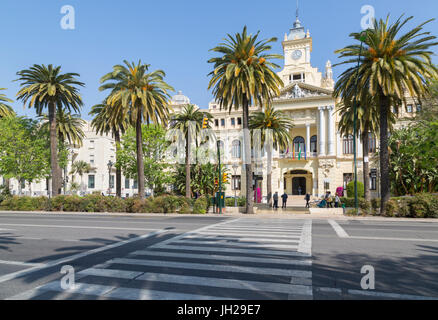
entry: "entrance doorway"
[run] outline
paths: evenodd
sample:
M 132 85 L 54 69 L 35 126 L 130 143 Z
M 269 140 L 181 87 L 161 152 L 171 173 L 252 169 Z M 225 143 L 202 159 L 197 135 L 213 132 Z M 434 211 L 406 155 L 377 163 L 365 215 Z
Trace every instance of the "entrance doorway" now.
M 304 177 L 294 177 L 296 178 L 292 178 L 292 194 L 295 195 L 304 195 L 306 192 L 306 178 Z

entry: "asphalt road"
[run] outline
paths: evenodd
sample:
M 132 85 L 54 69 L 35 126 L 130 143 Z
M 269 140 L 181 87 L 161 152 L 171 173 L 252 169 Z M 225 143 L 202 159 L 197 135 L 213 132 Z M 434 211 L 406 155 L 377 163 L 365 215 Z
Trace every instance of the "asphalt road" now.
M 357 220 L 305 219 L 282 216 L 274 218 L 247 217 L 159 216 L 99 216 L 87 214 L 75 215 L 53 215 L 29 213 L 0 213 L 0 299 L 231 299 L 438 299 L 438 222 Z M 374 269 L 375 287 L 364 290 L 361 285 L 362 277 L 369 275 L 360 271 L 366 264 Z M 60 272 L 63 266 L 72 266 L 76 283 L 74 288 L 62 288 L 61 284 L 67 275 Z

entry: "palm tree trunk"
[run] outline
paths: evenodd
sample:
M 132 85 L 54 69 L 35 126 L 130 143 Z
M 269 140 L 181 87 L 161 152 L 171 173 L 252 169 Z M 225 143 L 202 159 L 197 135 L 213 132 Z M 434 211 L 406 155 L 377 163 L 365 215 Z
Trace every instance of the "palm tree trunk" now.
M 185 160 L 186 178 L 185 188 L 186 190 L 186 198 L 191 198 L 191 190 L 190 183 L 191 185 L 190 168 L 190 153 L 189 151 L 191 143 L 191 135 L 189 132 L 190 129 L 188 127 L 186 135 L 186 156 Z
M 364 197 L 366 201 L 370 201 L 371 199 L 369 177 L 369 142 L 368 131 L 366 128 L 362 134 L 363 157 L 363 171 L 364 193 Z
M 388 135 L 388 117 L 390 110 L 390 101 L 388 97 L 384 96 L 383 92 L 380 89 L 380 95 L 381 99 L 380 106 L 380 171 L 381 175 L 380 179 L 381 191 L 381 207 L 380 211 L 381 215 L 386 215 L 386 204 L 390 197 L 389 165 Z
M 121 177 L 121 167 L 116 164 L 116 196 L 120 198 L 121 196 L 121 182 L 122 184 Z M 120 134 L 119 130 L 116 130 L 114 133 L 115 140 L 116 144 L 116 162 L 117 164 L 117 155 L 119 151 L 120 147 Z
M 136 125 L 136 133 L 137 155 L 137 165 L 138 187 L 138 194 L 141 199 L 144 199 L 145 195 L 144 166 L 143 156 L 142 139 L 142 126 L 141 128 L 142 122 L 142 115 L 140 110 L 138 110 Z
M 51 164 L 52 186 L 52 196 L 57 196 L 59 193 L 59 182 L 60 178 L 59 174 L 60 172 L 58 162 L 57 148 L 58 148 L 56 129 L 56 107 L 54 103 L 50 103 L 49 109 L 50 137 Z
M 271 207 L 272 203 L 272 159 L 272 151 L 269 146 L 267 152 L 268 169 L 267 176 L 267 198 L 268 206 Z
M 246 185 L 246 214 L 254 214 L 253 207 L 254 200 L 253 187 L 253 182 L 252 184 L 253 178 L 252 168 L 251 153 L 251 141 L 249 129 L 249 103 L 245 95 L 243 99 L 243 119 L 244 141 L 245 163 Z

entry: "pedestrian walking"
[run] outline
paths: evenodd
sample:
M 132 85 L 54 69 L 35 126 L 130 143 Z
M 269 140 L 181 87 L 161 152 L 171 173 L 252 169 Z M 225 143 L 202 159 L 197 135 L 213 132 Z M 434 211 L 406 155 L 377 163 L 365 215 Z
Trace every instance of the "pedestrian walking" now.
M 301 185 L 300 187 L 299 185 L 298 190 L 299 195 L 301 195 L 302 191 Z
M 273 207 L 274 209 L 278 209 L 278 203 L 279 197 L 278 192 L 275 192 L 274 196 L 273 194 L 273 202 L 274 200 Z
M 306 208 L 310 208 L 309 202 L 310 200 L 310 194 L 307 193 L 305 197 L 306 203 Z
M 333 206 L 333 198 L 330 191 L 329 191 L 327 195 L 327 208 L 332 208 Z
M 284 193 L 281 197 L 282 199 L 282 208 L 286 208 L 286 207 L 288 196 L 285 191 Z

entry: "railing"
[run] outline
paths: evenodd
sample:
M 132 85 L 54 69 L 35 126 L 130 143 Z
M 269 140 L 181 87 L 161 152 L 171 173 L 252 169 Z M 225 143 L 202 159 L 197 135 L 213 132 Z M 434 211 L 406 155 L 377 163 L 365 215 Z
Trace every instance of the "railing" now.
M 289 159 L 298 160 L 298 154 L 296 151 L 294 157 L 292 152 L 287 152 L 289 153 L 280 153 L 278 158 L 283 159 Z M 305 160 L 314 159 L 318 157 L 318 156 L 317 152 L 306 152 L 306 154 L 302 153 L 301 154 L 301 159 L 299 160 Z

